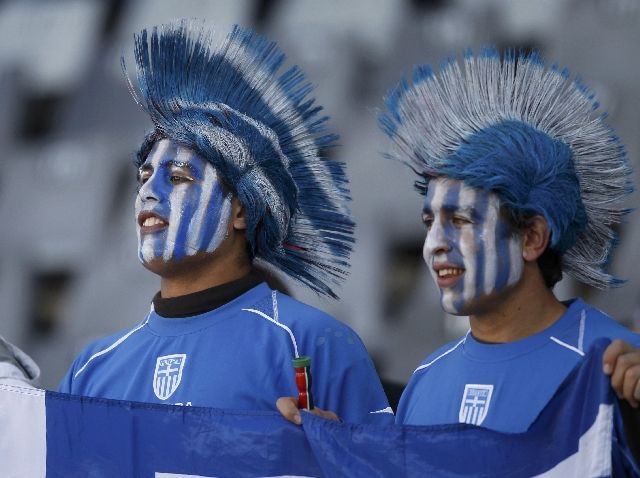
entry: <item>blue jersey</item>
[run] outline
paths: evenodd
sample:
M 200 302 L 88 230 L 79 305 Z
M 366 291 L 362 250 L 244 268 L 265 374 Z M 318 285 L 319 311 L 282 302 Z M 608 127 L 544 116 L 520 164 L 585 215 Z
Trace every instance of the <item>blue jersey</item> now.
M 347 422 L 393 423 L 392 413 L 373 365 L 360 339 L 350 328 L 319 310 L 272 290 L 262 283 L 222 306 L 203 314 L 185 318 L 164 318 L 151 310 L 146 320 L 134 328 L 93 343 L 78 356 L 59 387 L 60 392 L 89 396 L 145 402 L 253 410 L 275 410 L 275 402 L 281 396 L 297 396 L 292 358 L 304 355 L 311 356 L 312 393 L 317 407 L 334 411 Z
M 544 331 L 519 341 L 503 344 L 488 344 L 477 342 L 469 332 L 465 337 L 438 350 L 430 356 L 417 368 L 401 398 L 396 419 L 397 423 L 423 425 L 469 423 L 504 432 L 522 432 L 527 430 L 567 376 L 581 360 L 593 341 L 599 338 L 622 339 L 640 347 L 640 336 L 631 332 L 598 310 L 577 299 L 567 303 L 568 308 L 561 318 Z

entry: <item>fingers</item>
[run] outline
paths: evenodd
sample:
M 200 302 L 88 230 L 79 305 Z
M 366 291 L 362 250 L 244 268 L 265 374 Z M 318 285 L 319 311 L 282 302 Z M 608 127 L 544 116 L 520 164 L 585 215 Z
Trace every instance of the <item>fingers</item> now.
M 634 408 L 638 407 L 640 399 L 640 364 L 634 364 L 627 368 L 624 375 L 622 395 Z
M 339 417 L 334 413 L 334 412 L 321 409 L 316 407 L 310 412 L 312 413 L 323 418 L 330 420 L 336 421 L 340 421 Z
M 297 406 L 297 399 L 294 397 L 280 397 L 276 402 L 276 407 L 283 417 L 289 421 L 299 426 L 302 422 L 300 411 Z M 340 421 L 339 417 L 333 412 L 321 409 L 316 407 L 310 413 L 329 420 Z
M 276 405 L 277 408 L 285 419 L 299 426 L 302 422 L 301 418 L 300 413 L 297 407 L 297 399 L 293 397 L 282 397 L 277 400 Z
M 613 373 L 618 356 L 633 349 L 631 345 L 621 340 L 614 340 L 606 349 L 603 355 L 603 370 L 605 374 L 610 375 Z
M 620 399 L 626 399 L 632 407 L 637 408 L 640 403 L 640 350 L 634 348 L 629 344 L 623 341 L 615 340 L 606 350 L 603 359 L 603 370 L 611 375 L 611 383 L 612 387 Z

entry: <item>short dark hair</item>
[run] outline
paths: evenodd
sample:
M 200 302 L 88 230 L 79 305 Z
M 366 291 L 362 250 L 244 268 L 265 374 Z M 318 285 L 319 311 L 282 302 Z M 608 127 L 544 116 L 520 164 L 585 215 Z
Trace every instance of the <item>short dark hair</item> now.
M 542 275 L 546 286 L 551 289 L 563 278 L 562 263 L 562 254 L 558 251 L 547 246 L 545 250 L 537 260 L 537 263 Z M 533 218 L 540 213 L 529 210 L 521 210 L 502 205 L 501 210 L 501 214 L 515 233 L 520 233 L 530 228 L 533 224 Z

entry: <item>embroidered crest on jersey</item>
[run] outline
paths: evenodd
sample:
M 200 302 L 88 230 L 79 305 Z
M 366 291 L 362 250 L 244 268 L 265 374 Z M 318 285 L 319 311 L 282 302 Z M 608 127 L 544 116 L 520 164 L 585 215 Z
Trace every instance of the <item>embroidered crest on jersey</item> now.
M 153 385 L 155 395 L 161 400 L 166 400 L 174 394 L 180 384 L 184 367 L 186 360 L 186 354 L 172 354 L 174 355 L 159 356 L 157 360 L 154 374 Z
M 476 425 L 481 425 L 485 419 L 490 405 L 493 389 L 493 385 L 477 384 L 466 384 L 464 391 L 459 413 L 459 422 Z

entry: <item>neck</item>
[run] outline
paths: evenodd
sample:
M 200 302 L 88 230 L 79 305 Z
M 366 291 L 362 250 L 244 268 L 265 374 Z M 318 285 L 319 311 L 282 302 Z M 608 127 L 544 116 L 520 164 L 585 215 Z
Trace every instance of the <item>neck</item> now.
M 251 270 L 251 261 L 247 253 L 244 241 L 236 240 L 231 246 L 225 244 L 212 254 L 197 254 L 181 261 L 173 267 L 165 268 L 161 274 L 160 294 L 162 298 L 169 298 L 181 296 L 201 291 L 237 280 L 247 275 Z
M 526 338 L 542 331 L 558 320 L 566 310 L 565 306 L 557 300 L 552 291 L 544 283 L 536 266 L 536 270 L 525 270 L 522 279 L 492 307 L 486 312 L 470 316 L 471 332 L 477 340 L 489 343 L 507 343 Z
M 232 266 L 221 264 L 212 265 L 208 267 L 200 266 L 192 266 L 190 270 L 167 277 L 161 277 L 160 292 L 162 298 L 169 298 L 181 296 L 201 291 L 206 289 L 224 284 L 241 278 L 247 275 L 251 271 L 251 266 L 249 262 L 239 268 L 237 264 Z
M 250 271 L 250 265 L 248 267 L 231 271 L 192 271 L 192 273 L 173 277 L 165 277 L 161 278 L 160 291 L 162 298 L 171 298 L 185 295 L 197 292 L 213 287 L 237 280 L 247 275 Z

